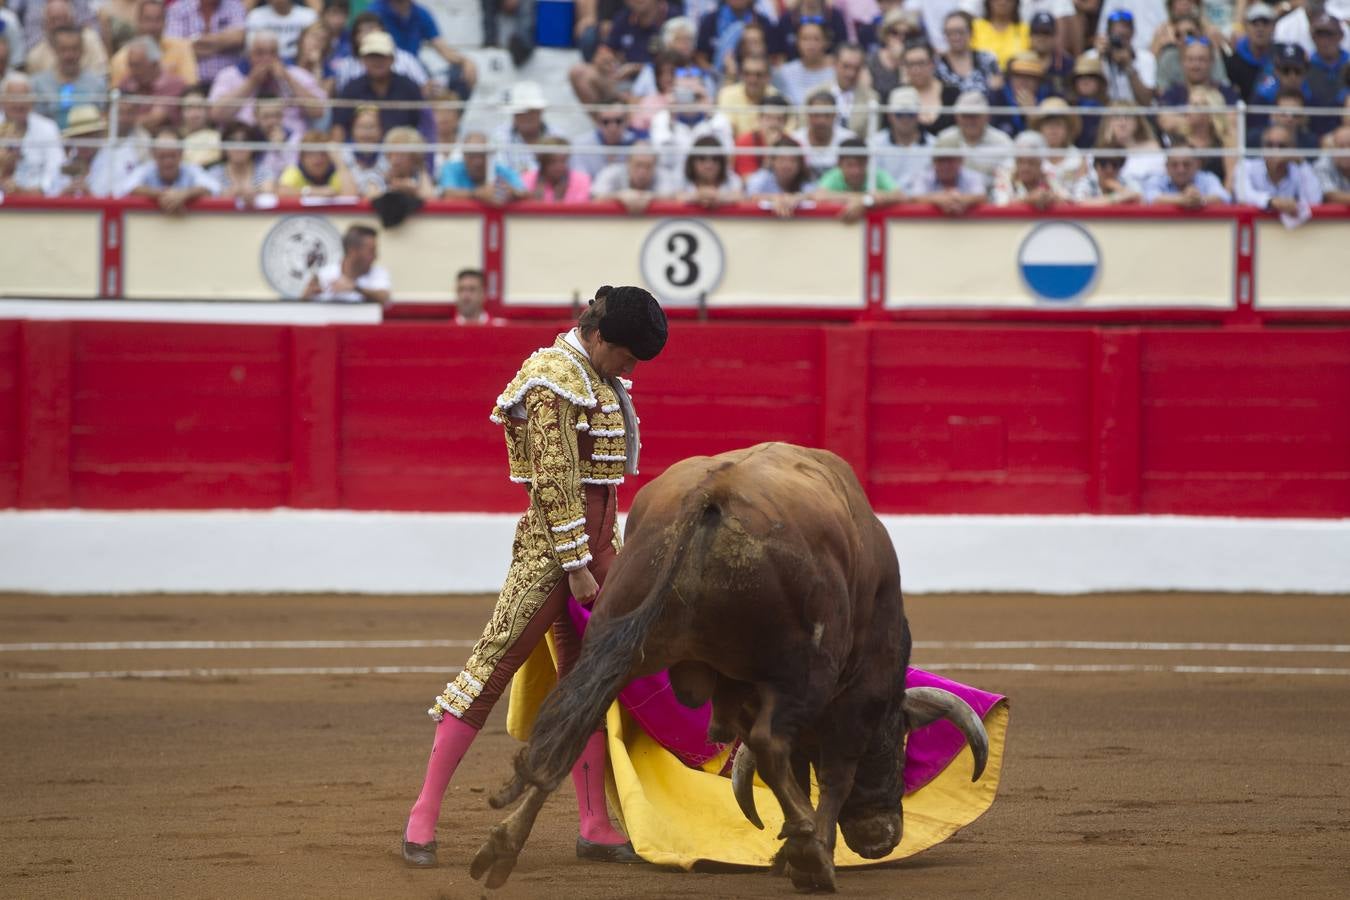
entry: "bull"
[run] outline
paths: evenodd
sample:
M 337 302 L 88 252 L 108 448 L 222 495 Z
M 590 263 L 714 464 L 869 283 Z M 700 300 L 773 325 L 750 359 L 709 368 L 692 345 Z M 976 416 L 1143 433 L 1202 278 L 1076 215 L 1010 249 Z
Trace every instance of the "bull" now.
M 630 679 L 667 669 L 676 699 L 693 708 L 711 701 L 710 741 L 740 741 L 730 781 L 740 808 L 752 824 L 763 829 L 750 787 L 756 770 L 782 807 L 784 822 L 776 864 L 802 890 L 833 890 L 836 825 L 850 848 L 865 859 L 885 858 L 902 837 L 903 741 L 907 731 L 946 717 L 964 733 L 973 753 L 977 781 L 988 759 L 988 739 L 981 721 L 963 700 L 941 689 L 903 687 L 911 646 L 895 550 L 849 465 L 830 452 L 771 442 L 712 457 L 689 458 L 671 467 L 637 494 L 626 527 L 625 544 L 594 607 L 577 664 L 540 707 L 531 739 L 515 758 L 515 777 L 489 801 L 496 809 L 525 798 L 492 832 L 471 863 L 470 874 L 492 888 L 505 884 L 547 795 L 562 782 L 611 701 Z M 818 805 L 810 806 L 810 767 L 819 785 Z

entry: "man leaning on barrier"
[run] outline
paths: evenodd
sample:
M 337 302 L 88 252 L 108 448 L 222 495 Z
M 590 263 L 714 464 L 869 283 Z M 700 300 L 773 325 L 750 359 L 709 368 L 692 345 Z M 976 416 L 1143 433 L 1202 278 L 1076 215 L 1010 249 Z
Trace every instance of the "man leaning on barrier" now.
M 156 134 L 151 149 L 152 160 L 134 171 L 121 191 L 126 195 L 148 198 L 156 202 L 163 212 L 173 215 L 182 214 L 195 200 L 219 193 L 219 184 L 198 166 L 184 162 L 180 136 L 176 129 L 165 126 Z
M 1201 209 L 1209 205 L 1230 203 L 1232 199 L 1219 177 L 1211 172 L 1201 169 L 1200 162 L 1193 149 L 1182 141 L 1174 143 L 1167 155 L 1164 174 L 1152 174 L 1145 181 L 1143 198 L 1149 204 L 1170 205 L 1189 210 Z
M 861 138 L 850 137 L 839 144 L 840 153 L 837 165 L 824 173 L 817 184 L 816 197 L 822 200 L 845 200 L 845 206 L 840 217 L 846 222 L 854 222 L 861 218 L 868 209 L 886 207 L 904 202 L 907 198 L 885 170 L 878 168 L 869 176 L 866 144 Z
M 949 131 L 939 136 L 934 147 L 932 163 L 906 186 L 906 192 L 915 203 L 930 203 L 948 215 L 962 215 L 987 200 L 987 187 L 983 176 L 965 166 L 961 154 L 963 147 L 960 136 Z
M 1329 136 L 1327 150 L 1339 151 L 1342 155 L 1336 156 L 1325 155 L 1316 162 L 1315 168 L 1323 193 L 1323 202 L 1327 203 L 1350 204 L 1350 124 L 1344 124 Z
M 1261 157 L 1244 159 L 1238 169 L 1236 176 L 1236 193 L 1239 201 L 1263 209 L 1279 213 L 1290 218 L 1291 225 L 1310 216 L 1310 207 L 1322 202 L 1322 188 L 1311 165 L 1301 159 L 1289 128 L 1272 124 L 1262 135 L 1261 147 L 1268 154 Z

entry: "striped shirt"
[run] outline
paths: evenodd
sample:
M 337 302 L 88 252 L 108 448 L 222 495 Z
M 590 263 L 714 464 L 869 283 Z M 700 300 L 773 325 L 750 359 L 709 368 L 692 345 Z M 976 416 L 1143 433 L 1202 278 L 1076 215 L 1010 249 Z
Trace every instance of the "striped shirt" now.
M 201 14 L 201 0 L 178 0 L 167 8 L 164 32 L 166 36 L 193 40 L 205 34 L 245 28 L 246 12 L 242 0 L 221 0 L 208 23 Z M 199 80 L 210 83 L 220 71 L 238 62 L 241 58 L 238 53 L 216 54 L 198 54 Z

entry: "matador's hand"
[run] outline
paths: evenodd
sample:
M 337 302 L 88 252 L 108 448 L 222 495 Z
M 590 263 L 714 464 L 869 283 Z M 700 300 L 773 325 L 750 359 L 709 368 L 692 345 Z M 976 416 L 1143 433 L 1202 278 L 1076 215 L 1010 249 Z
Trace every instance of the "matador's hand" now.
M 592 602 L 598 592 L 598 584 L 588 568 L 582 567 L 568 573 L 569 586 L 574 598 L 584 604 L 588 604 Z

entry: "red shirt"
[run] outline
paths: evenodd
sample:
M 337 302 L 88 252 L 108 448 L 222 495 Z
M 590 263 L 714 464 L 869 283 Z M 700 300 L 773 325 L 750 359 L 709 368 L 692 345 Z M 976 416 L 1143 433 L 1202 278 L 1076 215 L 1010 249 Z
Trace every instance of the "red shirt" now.
M 762 155 L 737 153 L 734 157 L 734 171 L 743 178 L 749 176 L 765 165 L 766 157 Z M 752 131 L 743 134 L 736 138 L 735 146 L 739 148 L 761 148 L 765 146 L 760 131 Z

